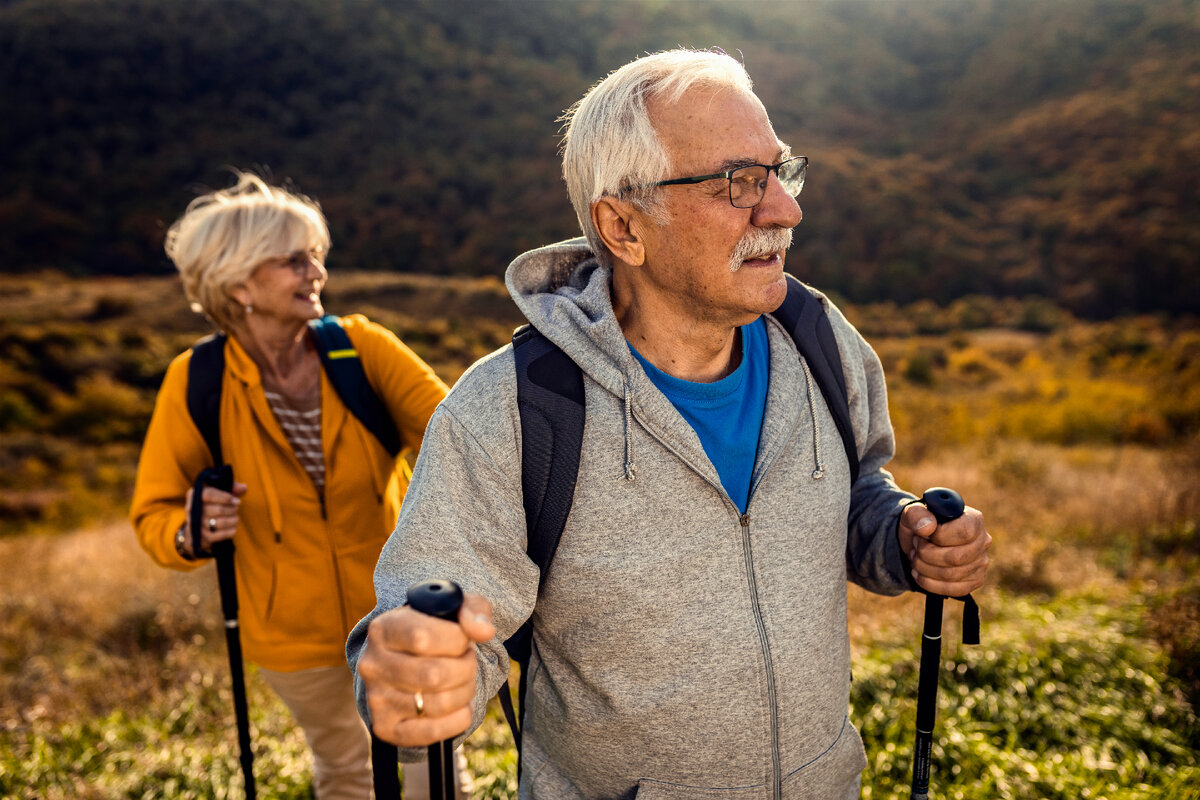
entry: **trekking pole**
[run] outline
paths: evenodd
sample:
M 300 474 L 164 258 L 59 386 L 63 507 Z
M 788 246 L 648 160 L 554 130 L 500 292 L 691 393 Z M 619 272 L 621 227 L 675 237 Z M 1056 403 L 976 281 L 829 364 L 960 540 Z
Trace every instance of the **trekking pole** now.
M 928 800 L 931 765 L 931 750 L 937 702 L 938 680 L 940 671 L 941 631 L 944 596 L 926 593 L 918 692 L 918 697 L 911 800 Z M 925 492 L 920 501 L 933 513 L 939 525 L 960 517 L 964 511 L 965 505 L 960 495 L 952 490 L 934 486 Z M 964 610 L 964 642 L 978 643 L 978 611 L 972 598 L 968 594 L 963 600 L 967 604 Z M 975 629 L 973 633 L 966 630 L 972 621 Z
M 232 540 L 222 540 L 211 547 L 216 564 L 229 660 L 243 781 L 246 800 L 256 800 L 256 786 L 253 773 L 253 760 L 238 619 L 238 603 L 234 557 L 235 547 Z M 197 479 L 193 492 L 190 524 L 193 537 L 193 551 L 198 554 L 202 552 L 199 534 L 204 516 L 202 494 L 204 486 L 211 486 L 231 493 L 233 489 L 233 470 L 228 464 L 215 468 L 205 469 Z
M 453 582 L 441 580 L 433 580 L 417 584 L 408 590 L 408 604 L 417 611 L 445 620 L 456 622 L 463 599 L 463 593 L 460 587 Z M 455 792 L 453 738 L 429 746 L 428 751 L 430 786 L 430 800 L 454 800 Z
M 456 623 L 463 598 L 462 589 L 452 582 L 443 580 L 432 580 L 416 584 L 408 589 L 408 605 L 419 612 Z M 455 800 L 455 784 L 453 742 L 452 738 L 428 746 L 428 757 L 430 800 Z M 372 731 L 372 758 L 376 800 L 388 800 L 400 797 L 398 781 L 396 777 L 397 747 L 377 738 Z

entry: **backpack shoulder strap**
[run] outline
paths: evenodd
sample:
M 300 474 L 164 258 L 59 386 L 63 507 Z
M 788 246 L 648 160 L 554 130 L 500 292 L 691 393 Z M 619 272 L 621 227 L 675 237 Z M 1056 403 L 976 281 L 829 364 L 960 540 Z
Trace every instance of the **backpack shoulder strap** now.
M 339 397 L 350 412 L 364 424 L 393 457 L 399 454 L 403 446 L 401 437 L 388 409 L 369 383 L 358 353 L 336 315 L 327 315 L 309 323 L 325 371 Z
M 804 284 L 789 274 L 785 274 L 787 282 L 787 297 L 779 309 L 772 313 L 791 335 L 800 354 L 804 357 L 821 392 L 833 416 L 845 449 L 851 472 L 851 486 L 857 480 L 860 465 L 849 412 L 848 397 L 841 359 L 831 324 L 822 304 Z
M 517 399 L 522 431 L 522 488 L 528 535 L 526 551 L 541 571 L 540 584 L 544 582 L 572 505 L 584 428 L 585 404 L 582 371 L 566 354 L 532 326 L 527 325 L 517 330 L 513 338 L 517 380 Z
M 220 440 L 219 416 L 225 360 L 224 353 L 226 338 L 225 334 L 217 333 L 204 338 L 195 344 L 189 364 L 186 403 L 191 418 L 207 444 L 215 467 L 224 464 Z
M 566 354 L 532 326 L 526 325 L 517 329 L 513 337 L 522 448 L 522 490 L 527 529 L 527 555 L 540 567 L 539 587 L 544 583 L 571 509 L 578 472 L 585 422 L 585 398 L 582 371 Z M 532 625 L 528 620 L 505 644 L 510 656 L 522 666 L 517 699 L 523 709 L 526 684 L 526 671 L 531 651 Z M 520 731 L 506 682 L 498 694 L 519 752 L 520 748 Z
M 212 458 L 212 465 L 202 470 L 193 482 L 194 498 L 200 498 L 205 486 L 214 486 L 225 491 L 233 491 L 233 469 L 224 462 L 220 438 L 220 411 L 225 360 L 226 335 L 217 333 L 200 340 L 194 345 L 188 367 L 186 402 L 190 417 L 206 443 Z M 203 500 L 193 500 L 189 520 L 192 536 L 193 553 L 199 558 L 211 557 L 214 553 L 205 550 L 202 543 L 201 524 L 203 517 Z M 236 616 L 236 592 L 228 576 L 230 568 L 219 565 L 218 572 L 220 580 L 223 607 L 231 608 Z

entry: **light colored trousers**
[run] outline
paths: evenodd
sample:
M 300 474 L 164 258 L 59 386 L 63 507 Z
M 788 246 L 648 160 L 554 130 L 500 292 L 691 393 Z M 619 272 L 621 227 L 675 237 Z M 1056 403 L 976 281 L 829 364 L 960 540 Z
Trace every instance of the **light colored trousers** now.
M 279 695 L 302 729 L 313 757 L 313 783 L 317 800 L 372 800 L 373 786 L 370 759 L 370 733 L 357 712 L 353 690 L 353 677 L 348 665 L 291 672 L 278 672 L 259 667 L 259 671 L 269 686 Z M 426 762 L 402 764 L 404 800 L 429 800 L 428 768 Z M 460 749 L 456 752 L 456 797 L 465 798 L 465 760 Z

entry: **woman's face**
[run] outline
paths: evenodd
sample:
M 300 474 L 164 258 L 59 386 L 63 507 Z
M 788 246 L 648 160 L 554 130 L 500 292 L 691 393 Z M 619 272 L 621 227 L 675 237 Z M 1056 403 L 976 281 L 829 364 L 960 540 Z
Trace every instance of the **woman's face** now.
M 328 277 L 324 264 L 325 252 L 314 247 L 308 250 L 298 250 L 291 253 L 268 259 L 259 264 L 249 278 L 234 296 L 244 306 L 251 305 L 253 316 L 277 321 L 284 324 L 303 323 L 324 316 L 320 295 Z

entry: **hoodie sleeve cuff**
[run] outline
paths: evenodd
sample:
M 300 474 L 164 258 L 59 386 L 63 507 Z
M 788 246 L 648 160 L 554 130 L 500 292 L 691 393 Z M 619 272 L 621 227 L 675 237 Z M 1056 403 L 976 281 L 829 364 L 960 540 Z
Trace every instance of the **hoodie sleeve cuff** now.
M 903 550 L 898 547 L 904 578 L 910 591 L 924 593 L 925 590 L 917 583 L 912 574 L 913 568 L 910 560 Z

